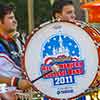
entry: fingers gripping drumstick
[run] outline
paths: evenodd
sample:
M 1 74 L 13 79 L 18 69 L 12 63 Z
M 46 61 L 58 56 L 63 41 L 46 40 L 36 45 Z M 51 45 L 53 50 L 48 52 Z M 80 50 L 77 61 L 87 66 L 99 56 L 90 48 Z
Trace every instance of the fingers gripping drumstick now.
M 43 74 L 34 80 L 30 81 L 33 83 L 40 79 L 44 76 L 52 72 L 58 72 L 59 70 L 59 66 L 58 66 L 55 64 L 54 64 L 51 69 L 53 69 Z

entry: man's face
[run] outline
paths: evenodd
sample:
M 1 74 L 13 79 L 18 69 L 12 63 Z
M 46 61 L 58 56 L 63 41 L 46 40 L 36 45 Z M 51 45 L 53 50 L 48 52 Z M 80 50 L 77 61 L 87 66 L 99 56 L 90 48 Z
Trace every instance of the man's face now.
M 74 21 L 76 17 L 75 13 L 75 9 L 73 5 L 65 5 L 60 13 L 58 13 L 58 16 L 60 20 L 69 21 L 73 22 Z
M 17 21 L 16 20 L 13 12 L 10 13 L 6 15 L 5 16 L 3 20 L 1 21 L 0 19 L 0 26 L 5 33 L 10 33 L 15 31 L 17 27 Z

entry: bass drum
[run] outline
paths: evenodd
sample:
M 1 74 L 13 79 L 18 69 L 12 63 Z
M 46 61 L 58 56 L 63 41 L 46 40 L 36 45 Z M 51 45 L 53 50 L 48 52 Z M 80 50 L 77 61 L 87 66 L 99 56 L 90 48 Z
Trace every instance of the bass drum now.
M 52 100 L 61 99 L 70 99 L 75 98 L 82 95 L 86 90 L 92 87 L 93 88 L 97 87 L 99 85 L 97 81 L 99 80 L 98 75 L 98 71 L 100 63 L 100 52 L 99 47 L 100 37 L 99 32 L 95 29 L 85 24 L 81 25 L 81 27 L 71 23 L 63 22 L 51 22 L 40 26 L 39 29 L 34 33 L 36 34 L 31 35 L 27 41 L 25 46 L 24 59 L 23 58 L 24 63 L 23 65 L 28 77 L 31 81 L 36 79 L 40 76 L 49 71 L 52 70 L 52 66 L 55 65 L 59 66 L 60 71 L 56 72 L 50 73 L 42 77 L 33 83 L 34 88 L 35 87 L 44 94 Z

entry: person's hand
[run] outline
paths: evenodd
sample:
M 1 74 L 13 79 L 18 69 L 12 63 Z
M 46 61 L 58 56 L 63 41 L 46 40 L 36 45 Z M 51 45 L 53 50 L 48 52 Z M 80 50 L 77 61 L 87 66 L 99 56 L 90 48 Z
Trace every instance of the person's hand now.
M 17 100 L 16 97 L 16 91 L 11 91 L 9 92 L 8 92 L 0 94 L 0 100 Z
M 19 80 L 18 84 L 18 88 L 24 90 L 26 90 L 32 87 L 32 83 L 30 81 L 23 79 L 21 80 Z

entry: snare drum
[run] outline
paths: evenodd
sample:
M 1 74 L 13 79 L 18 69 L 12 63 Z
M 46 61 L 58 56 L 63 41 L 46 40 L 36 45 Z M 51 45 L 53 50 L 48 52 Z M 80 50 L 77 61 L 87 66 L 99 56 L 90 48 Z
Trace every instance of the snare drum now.
M 39 30 L 35 32 L 35 34 L 30 36 L 25 46 L 25 50 L 23 62 L 24 68 L 27 74 L 27 75 L 31 81 L 34 80 L 45 73 L 51 70 L 52 70 L 52 66 L 55 65 L 59 66 L 60 71 L 47 74 L 38 80 L 33 83 L 33 87 L 34 86 L 40 91 L 48 97 L 53 99 L 50 100 L 61 99 L 70 99 L 75 98 L 79 96 L 87 90 L 87 89 L 91 87 L 95 87 L 99 85 L 97 81 L 98 80 L 99 81 L 97 73 L 99 68 L 100 62 L 100 52 L 99 47 L 100 37 L 99 32 L 95 29 L 85 24 L 80 27 L 74 24 L 65 22 L 51 22 L 44 25 L 40 26 Z

